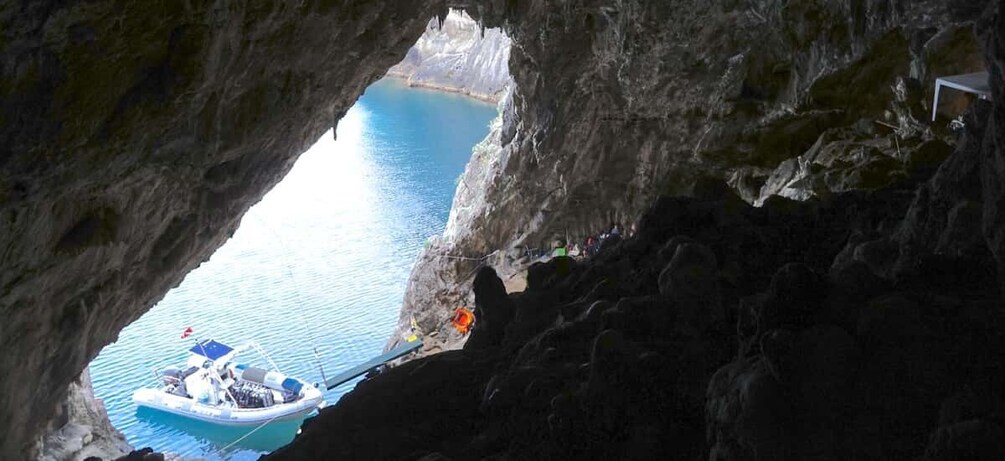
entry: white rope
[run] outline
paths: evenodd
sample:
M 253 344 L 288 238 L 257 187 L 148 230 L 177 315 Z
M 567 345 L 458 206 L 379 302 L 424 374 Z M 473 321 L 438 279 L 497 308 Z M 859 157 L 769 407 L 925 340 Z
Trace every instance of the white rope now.
M 274 236 L 282 248 L 282 255 L 285 271 L 288 277 L 293 284 L 294 288 L 294 292 L 299 309 L 295 310 L 303 325 L 307 326 L 309 340 L 313 349 L 315 360 L 322 374 L 322 379 L 324 379 L 323 365 L 318 350 L 316 338 L 316 333 L 304 316 L 303 311 L 305 309 L 300 290 L 299 285 L 293 273 L 288 257 L 290 250 L 285 244 L 281 235 L 264 220 L 249 212 L 257 220 Z
M 223 455 L 225 451 L 239 443 L 251 435 L 284 415 L 276 415 L 227 445 L 217 450 L 209 450 L 214 451 L 218 454 Z M 182 458 L 186 458 L 200 450 L 198 448 L 181 455 Z
M 433 255 L 431 256 L 442 258 L 461 260 L 479 261 L 483 261 L 488 259 L 500 251 L 496 250 L 486 255 L 481 257 L 476 257 L 458 256 L 446 254 Z
M 255 341 L 249 341 L 250 346 L 271 365 L 277 372 L 282 373 L 282 372 L 278 366 L 271 358 L 263 348 Z
M 218 450 L 221 455 L 227 450 L 259 430 L 284 415 L 276 415 L 239 438 L 227 445 L 223 447 Z

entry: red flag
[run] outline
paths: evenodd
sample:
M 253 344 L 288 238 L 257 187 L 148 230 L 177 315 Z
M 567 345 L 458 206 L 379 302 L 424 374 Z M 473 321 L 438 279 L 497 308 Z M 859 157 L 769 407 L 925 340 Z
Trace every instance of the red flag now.
M 191 326 L 189 326 L 184 329 L 181 335 L 182 339 L 186 338 L 192 334 L 194 330 Z

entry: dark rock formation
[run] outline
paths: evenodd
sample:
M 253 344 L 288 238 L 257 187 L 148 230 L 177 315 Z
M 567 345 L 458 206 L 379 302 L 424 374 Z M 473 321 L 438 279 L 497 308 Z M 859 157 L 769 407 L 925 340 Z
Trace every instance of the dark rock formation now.
M 472 347 L 414 361 L 365 383 L 304 428 L 304 436 L 267 459 L 308 459 L 312 456 L 366 457 L 369 445 L 329 434 L 343 434 L 349 421 L 382 434 L 381 455 L 422 457 L 435 453 L 453 459 L 479 459 L 495 456 L 516 459 L 563 459 L 573 456 L 601 459 L 649 459 L 663 455 L 694 459 L 710 452 L 723 459 L 749 459 L 754 453 L 774 459 L 801 459 L 816 453 L 839 459 L 856 454 L 886 459 L 922 454 L 938 419 L 929 413 L 960 378 L 949 365 L 984 349 L 985 344 L 949 345 L 939 339 L 962 327 L 957 310 L 938 309 L 930 319 L 917 312 L 934 294 L 895 291 L 889 284 L 868 299 L 868 313 L 852 309 L 856 288 L 847 291 L 823 276 L 849 236 L 875 228 L 885 214 L 904 215 L 912 197 L 901 190 L 838 195 L 825 201 L 769 203 L 765 208 L 753 208 L 734 197 L 706 199 L 662 199 L 643 220 L 637 238 L 628 240 L 584 264 L 562 257 L 532 269 L 527 291 L 509 296 L 516 313 L 497 345 Z M 406 387 L 409 395 L 431 394 L 448 409 L 458 404 L 446 395 L 480 395 L 433 441 L 427 427 L 387 427 L 381 397 L 394 400 L 387 408 L 414 415 L 431 401 L 399 401 L 394 386 Z M 476 278 L 476 299 L 498 305 L 501 282 L 486 268 Z M 438 369 L 440 360 L 457 361 L 462 379 Z M 969 314 L 986 321 L 999 315 L 987 309 Z M 670 261 L 658 250 L 680 241 Z M 752 327 L 737 329 L 743 318 L 755 318 Z M 909 391 L 901 388 L 905 379 L 918 384 Z M 851 440 L 869 440 L 872 445 L 857 447 Z M 955 298 L 936 302 L 971 305 Z M 971 301 L 985 306 L 989 299 Z
M 473 283 L 473 289 L 475 297 L 475 307 L 474 314 L 478 320 L 471 332 L 468 340 L 465 345 L 466 350 L 475 350 L 498 346 L 502 341 L 506 328 L 513 319 L 514 313 L 512 302 L 507 296 L 505 288 L 493 269 L 485 267 L 478 272 Z
M 477 417 L 485 383 L 489 379 L 494 362 L 458 351 L 447 351 L 420 361 L 414 361 L 379 374 L 379 379 L 365 380 L 356 387 L 367 392 L 352 392 L 340 400 L 339 408 L 348 410 L 359 417 L 344 419 L 332 406 L 321 411 L 321 416 L 305 422 L 302 435 L 298 436 L 302 442 L 287 446 L 281 456 L 294 459 L 416 459 L 430 452 L 441 452 L 455 458 L 463 453 L 454 450 L 478 435 L 477 427 L 457 424 Z M 389 440 L 388 434 L 400 434 L 405 438 Z M 449 385 L 441 380 L 443 376 L 451 376 Z

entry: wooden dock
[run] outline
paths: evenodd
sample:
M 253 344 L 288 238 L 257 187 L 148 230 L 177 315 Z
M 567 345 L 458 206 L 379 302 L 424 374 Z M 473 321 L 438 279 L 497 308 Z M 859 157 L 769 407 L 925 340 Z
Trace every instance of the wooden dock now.
M 416 340 L 403 343 L 388 351 L 351 368 L 341 372 L 330 378 L 325 381 L 326 388 L 330 390 L 372 370 L 383 364 L 407 354 L 422 347 L 424 343 L 419 339 L 414 339 Z

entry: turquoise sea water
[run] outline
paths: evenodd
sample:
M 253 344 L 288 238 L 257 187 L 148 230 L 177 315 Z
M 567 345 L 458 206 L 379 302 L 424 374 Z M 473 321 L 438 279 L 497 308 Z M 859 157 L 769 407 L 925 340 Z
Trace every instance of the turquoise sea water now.
M 456 183 L 470 155 L 472 146 L 486 136 L 495 107 L 456 95 L 408 88 L 393 80 L 383 80 L 371 86 L 339 124 L 337 142 L 329 132 L 301 157 L 288 176 L 247 213 L 234 236 L 149 312 L 121 332 L 118 341 L 105 347 L 91 365 L 95 394 L 105 402 L 111 421 L 133 445 L 209 459 L 253 459 L 292 440 L 299 423 L 274 423 L 227 447 L 250 430 L 214 426 L 135 406 L 130 399 L 134 389 L 154 384 L 153 370 L 171 364 L 182 365 L 194 338 L 211 338 L 237 346 L 245 340 L 259 341 L 283 373 L 313 382 L 321 382 L 312 347 L 317 346 L 328 376 L 379 353 L 394 328 L 412 262 L 427 238 L 443 231 Z M 355 381 L 326 393 L 326 401 L 333 404 L 355 385 Z M 180 340 L 181 331 L 191 325 L 194 336 Z M 247 355 L 251 364 L 267 365 L 254 354 Z

